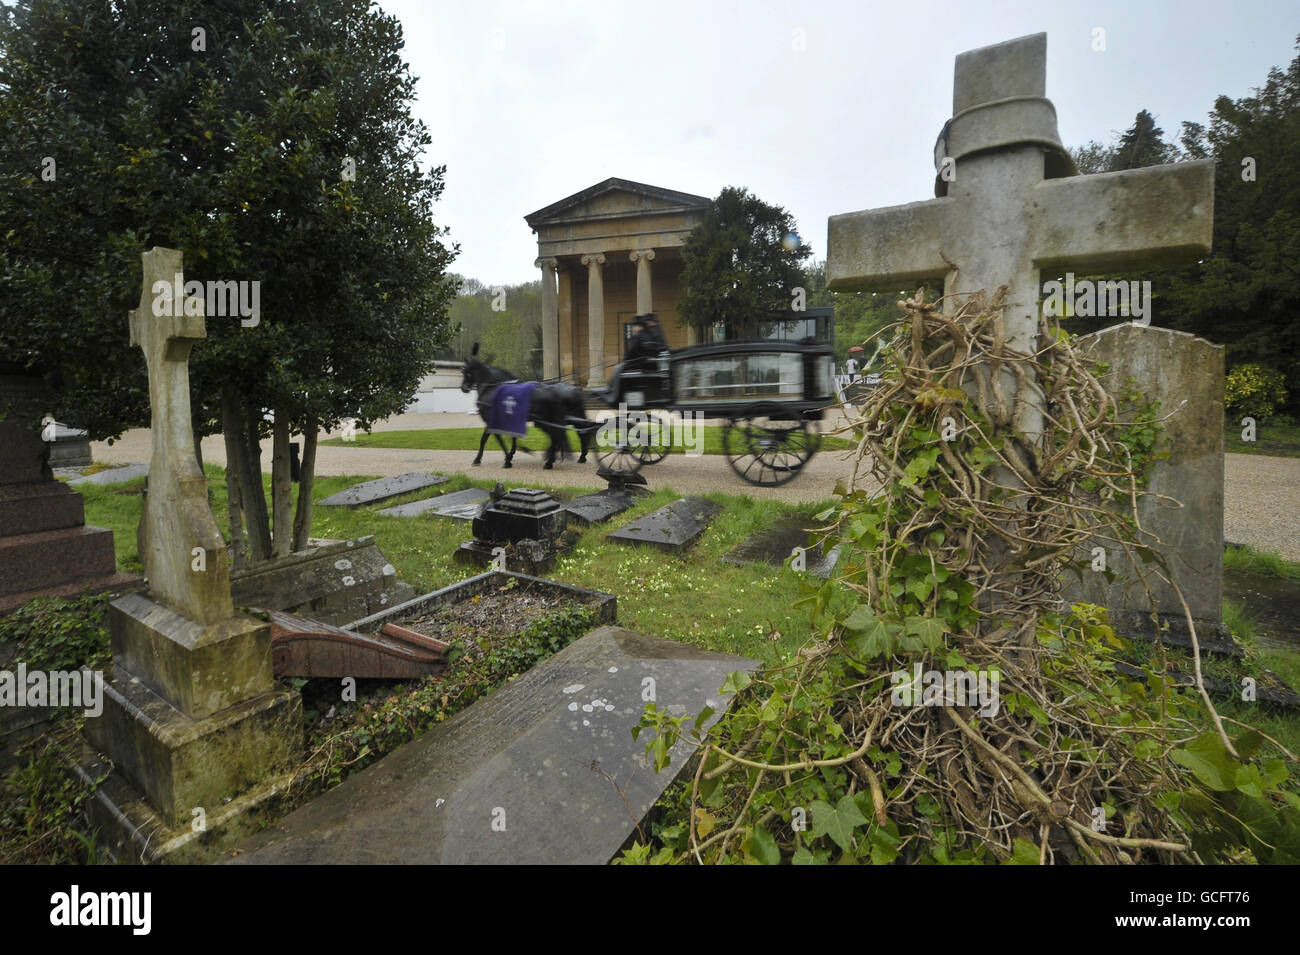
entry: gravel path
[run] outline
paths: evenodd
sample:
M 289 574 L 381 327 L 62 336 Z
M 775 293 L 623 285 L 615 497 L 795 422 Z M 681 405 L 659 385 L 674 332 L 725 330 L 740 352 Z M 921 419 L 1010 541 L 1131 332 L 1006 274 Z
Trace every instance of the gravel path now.
M 1226 454 L 1225 539 L 1300 562 L 1300 459 L 1254 455 Z M 335 447 L 318 446 L 317 473 L 322 476 L 347 475 L 390 476 L 413 470 L 427 470 L 448 474 L 460 472 L 477 479 L 501 478 L 542 487 L 603 488 L 605 483 L 596 477 L 594 463 L 578 466 L 573 459 L 559 463 L 549 472 L 542 470 L 542 455 L 517 454 L 512 470 L 501 469 L 502 455 L 493 442 L 480 468 L 471 467 L 474 452 Z M 831 498 L 835 483 L 853 472 L 849 452 L 825 450 L 814 457 L 800 477 L 783 487 L 768 489 L 751 487 L 733 473 L 723 455 L 688 456 L 674 455 L 643 471 L 653 489 L 670 488 L 684 495 L 715 491 L 771 498 L 787 502 L 815 502 Z M 97 442 L 91 447 L 94 461 L 107 463 L 148 462 L 150 454 L 149 431 L 131 430 L 111 446 Z M 397 416 L 374 426 L 376 431 L 427 428 L 480 427 L 478 416 L 453 414 L 414 414 Z M 203 440 L 204 463 L 224 466 L 224 445 L 220 435 Z M 263 471 L 270 472 L 270 441 L 264 441 Z

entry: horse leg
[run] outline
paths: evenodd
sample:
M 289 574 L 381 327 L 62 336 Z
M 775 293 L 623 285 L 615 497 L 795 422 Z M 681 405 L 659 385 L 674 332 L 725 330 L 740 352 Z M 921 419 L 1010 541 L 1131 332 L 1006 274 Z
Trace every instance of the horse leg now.
M 543 469 L 548 470 L 553 469 L 556 456 L 556 435 L 554 429 L 546 426 L 545 431 L 550 439 L 547 450 Z
M 472 462 L 472 466 L 480 466 L 484 452 L 485 446 L 489 436 L 488 430 L 484 429 L 481 437 L 480 444 L 477 455 Z
M 508 451 L 501 435 L 495 435 L 505 458 L 503 467 L 508 469 L 512 467 L 513 448 Z M 512 446 L 514 440 L 512 438 Z

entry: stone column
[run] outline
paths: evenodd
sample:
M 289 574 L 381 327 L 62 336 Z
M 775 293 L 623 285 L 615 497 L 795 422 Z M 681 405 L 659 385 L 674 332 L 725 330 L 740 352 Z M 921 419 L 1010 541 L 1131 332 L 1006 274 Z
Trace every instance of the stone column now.
M 636 314 L 645 314 L 653 311 L 650 261 L 655 258 L 655 250 L 638 250 L 630 253 L 630 260 L 637 264 L 636 305 Z
M 576 383 L 577 363 L 574 356 L 575 330 L 573 311 L 573 288 L 572 284 L 573 270 L 567 265 L 558 271 L 557 305 L 559 333 L 559 351 L 560 373 Z
M 587 385 L 588 389 L 602 388 L 606 385 L 605 366 L 603 279 L 602 268 L 606 258 L 603 253 L 582 255 L 581 260 L 582 264 L 588 266 L 588 321 L 589 343 L 589 373 Z
M 544 378 L 553 379 L 559 377 L 559 335 L 558 306 L 556 288 L 556 268 L 559 261 L 553 257 L 539 257 L 534 264 L 542 270 L 541 298 L 542 304 L 542 333 L 543 355 L 542 373 Z

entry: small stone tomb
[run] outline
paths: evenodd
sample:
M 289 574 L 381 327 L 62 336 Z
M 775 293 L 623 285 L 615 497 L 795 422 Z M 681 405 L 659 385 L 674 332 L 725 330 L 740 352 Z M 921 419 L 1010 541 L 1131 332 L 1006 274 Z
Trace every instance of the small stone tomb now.
M 688 547 L 700 537 L 716 515 L 722 510 L 721 505 L 703 498 L 691 497 L 679 499 L 607 535 L 607 539 L 628 543 L 648 544 L 670 551 L 679 551 Z
M 671 764 L 658 774 L 645 759 L 646 735 L 634 742 L 630 731 L 640 720 L 647 686 L 654 686 L 657 704 L 673 715 L 695 715 L 707 705 L 717 710 L 705 726 L 717 721 L 730 700 L 718 691 L 729 672 L 755 668 L 754 661 L 695 648 L 613 626 L 601 626 L 537 666 L 280 821 L 279 825 L 247 840 L 234 864 L 606 864 L 619 850 L 640 820 L 682 769 L 694 749 L 683 740 L 671 752 Z
M 88 432 L 82 429 L 76 429 L 47 418 L 43 422 L 42 434 L 49 448 L 49 464 L 51 468 L 65 468 L 88 467 L 92 462 Z
M 471 563 L 482 563 L 493 560 L 496 548 L 505 549 L 505 568 L 533 574 L 546 570 L 559 555 L 573 548 L 576 534 L 567 534 L 569 512 L 543 490 L 521 488 L 507 492 L 487 506 L 472 522 L 474 539 L 461 544 L 455 553 L 458 560 Z
M 354 508 L 383 501 L 405 494 L 446 483 L 449 479 L 445 476 L 421 472 L 409 472 L 397 476 L 372 480 L 355 485 L 328 497 L 321 501 L 318 506 L 337 506 Z
M 808 517 L 794 515 L 781 519 L 771 526 L 749 537 L 722 558 L 724 562 L 739 565 L 761 562 L 780 567 L 788 560 L 796 548 L 805 548 L 805 572 L 824 579 L 828 578 L 838 559 L 840 551 L 838 545 L 823 553 L 821 549 L 810 545 L 810 534 L 806 528 L 814 522 Z
M 397 517 L 414 517 L 429 513 L 434 515 L 468 522 L 477 517 L 490 499 L 489 493 L 478 488 L 472 488 L 378 510 L 379 514 Z

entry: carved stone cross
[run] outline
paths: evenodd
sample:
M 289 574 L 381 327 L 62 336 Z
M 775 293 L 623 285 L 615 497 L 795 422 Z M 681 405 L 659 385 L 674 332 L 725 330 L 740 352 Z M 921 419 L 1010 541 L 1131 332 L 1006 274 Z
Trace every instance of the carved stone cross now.
M 148 368 L 152 451 L 147 495 L 138 533 L 139 553 L 153 598 L 200 624 L 216 623 L 233 615 L 225 545 L 208 502 L 206 481 L 195 454 L 191 412 L 188 361 L 194 343 L 206 337 L 202 300 L 183 298 L 182 252 L 156 247 L 143 254 L 143 288 L 139 307 L 129 313 L 130 343 L 142 349 Z
M 942 277 L 947 296 L 1010 285 L 1005 316 L 1008 345 L 1027 352 L 1036 340 L 1040 270 L 1068 267 L 1091 270 L 1179 264 L 1207 254 L 1211 246 L 1213 203 L 1213 160 L 1189 162 L 1081 177 L 1060 142 L 1054 106 L 1045 98 L 1046 34 L 1040 33 L 960 54 L 955 65 L 953 115 L 935 145 L 936 199 L 833 216 L 829 220 L 827 275 L 830 290 L 897 289 Z M 1031 437 L 1042 431 L 1034 399 L 1021 395 L 1016 429 Z

